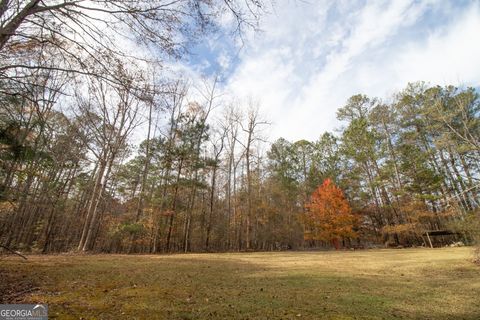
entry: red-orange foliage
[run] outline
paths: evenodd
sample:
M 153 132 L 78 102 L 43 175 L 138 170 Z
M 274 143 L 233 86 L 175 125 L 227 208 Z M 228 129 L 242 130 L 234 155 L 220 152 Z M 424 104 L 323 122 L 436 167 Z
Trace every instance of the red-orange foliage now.
M 330 242 L 338 249 L 338 243 L 341 238 L 354 238 L 357 236 L 353 228 L 357 218 L 351 213 L 351 209 L 341 189 L 336 186 L 330 179 L 326 179 L 313 193 L 311 197 L 310 202 L 306 205 L 307 211 L 305 215 L 305 234 L 304 236 L 306 240 L 318 240 Z

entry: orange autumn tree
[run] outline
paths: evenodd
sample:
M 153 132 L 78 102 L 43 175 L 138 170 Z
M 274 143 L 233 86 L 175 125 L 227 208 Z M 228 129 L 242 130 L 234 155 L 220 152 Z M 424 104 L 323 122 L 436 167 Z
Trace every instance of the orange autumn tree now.
M 306 206 L 307 211 L 304 217 L 305 229 L 304 240 L 317 240 L 329 242 L 337 249 L 339 248 L 339 240 L 347 238 L 356 238 L 357 234 L 353 229 L 357 218 L 351 213 L 351 208 L 346 199 L 342 190 L 333 183 L 331 179 L 326 179 L 321 186 L 316 189 L 311 196 L 310 202 Z

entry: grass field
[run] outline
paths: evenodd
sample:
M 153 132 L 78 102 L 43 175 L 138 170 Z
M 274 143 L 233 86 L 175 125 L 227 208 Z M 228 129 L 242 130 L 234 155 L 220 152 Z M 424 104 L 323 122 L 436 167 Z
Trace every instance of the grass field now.
M 111 255 L 83 255 L 30 256 L 28 262 L 12 256 L 0 260 L 3 303 L 48 303 L 50 318 L 67 319 L 480 319 L 480 268 L 471 263 L 471 248 L 446 248 L 442 249 L 413 249 L 342 252 L 296 252 L 262 253 L 199 254 L 157 256 Z

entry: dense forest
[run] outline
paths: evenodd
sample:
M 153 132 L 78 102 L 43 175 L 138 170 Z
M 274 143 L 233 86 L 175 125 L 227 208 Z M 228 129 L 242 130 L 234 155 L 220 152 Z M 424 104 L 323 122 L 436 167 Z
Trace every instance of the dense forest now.
M 43 253 L 77 251 L 140 253 L 305 249 L 323 247 L 415 246 L 426 245 L 424 232 L 438 230 L 453 232 L 454 237 L 431 239 L 435 243 L 447 245 L 452 241 L 472 242 L 478 234 L 478 209 L 480 201 L 480 98 L 477 88 L 448 86 L 442 87 L 420 82 L 410 84 L 387 101 L 359 94 L 351 97 L 336 113 L 341 126 L 334 132 L 319 132 L 317 141 L 269 141 L 268 132 L 271 124 L 259 105 L 222 91 L 221 77 L 210 77 L 200 81 L 167 69 L 166 62 L 189 53 L 187 44 L 213 31 L 223 16 L 230 15 L 234 33 L 255 25 L 262 2 L 245 0 L 246 6 L 234 1 L 186 1 L 95 1 L 89 2 L 0 1 L 0 244 L 5 247 Z M 161 58 L 134 57 L 114 41 L 128 30 L 140 49 L 155 51 Z
M 315 141 L 288 141 L 280 138 L 271 144 L 264 139 L 270 125 L 256 107 L 227 104 L 216 93 L 217 81 L 204 82 L 199 100 L 189 100 L 189 85 L 181 80 L 169 83 L 165 92 L 139 97 L 126 88 L 113 86 L 91 79 L 86 90 L 76 93 L 75 100 L 64 109 L 60 98 L 39 99 L 53 94 L 47 85 L 17 97 L 2 97 L 6 103 L 1 112 L 1 181 L 1 242 L 10 247 L 46 252 L 77 250 L 107 252 L 168 252 L 299 249 L 330 245 L 328 238 L 309 237 L 308 215 L 312 193 L 328 178 L 344 192 L 352 216 L 350 232 L 336 234 L 344 247 L 366 246 L 384 243 L 407 246 L 424 244 L 424 231 L 459 229 L 461 241 L 470 241 L 472 236 L 468 230 L 479 202 L 479 168 L 480 99 L 476 89 L 431 86 L 421 83 L 410 84 L 388 103 L 362 95 L 354 95 L 336 113 L 343 126 L 335 133 L 325 132 Z M 133 145 L 133 133 L 143 141 Z

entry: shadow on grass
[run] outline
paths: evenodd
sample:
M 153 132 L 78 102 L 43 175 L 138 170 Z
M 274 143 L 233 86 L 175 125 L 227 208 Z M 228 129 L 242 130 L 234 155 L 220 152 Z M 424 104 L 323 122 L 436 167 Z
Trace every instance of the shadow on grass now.
M 1 271 L 11 273 L 36 282 L 41 291 L 24 296 L 22 302 L 49 304 L 50 318 L 64 319 L 295 319 L 479 319 L 480 310 L 477 299 L 480 295 L 479 270 L 466 267 L 437 270 L 435 266 L 418 270 L 416 274 L 406 276 L 393 272 L 365 275 L 333 271 L 329 269 L 308 269 L 282 266 L 281 260 L 275 268 L 230 256 L 211 258 L 201 255 L 181 256 L 103 256 L 39 257 L 26 264 L 9 260 L 0 267 Z

